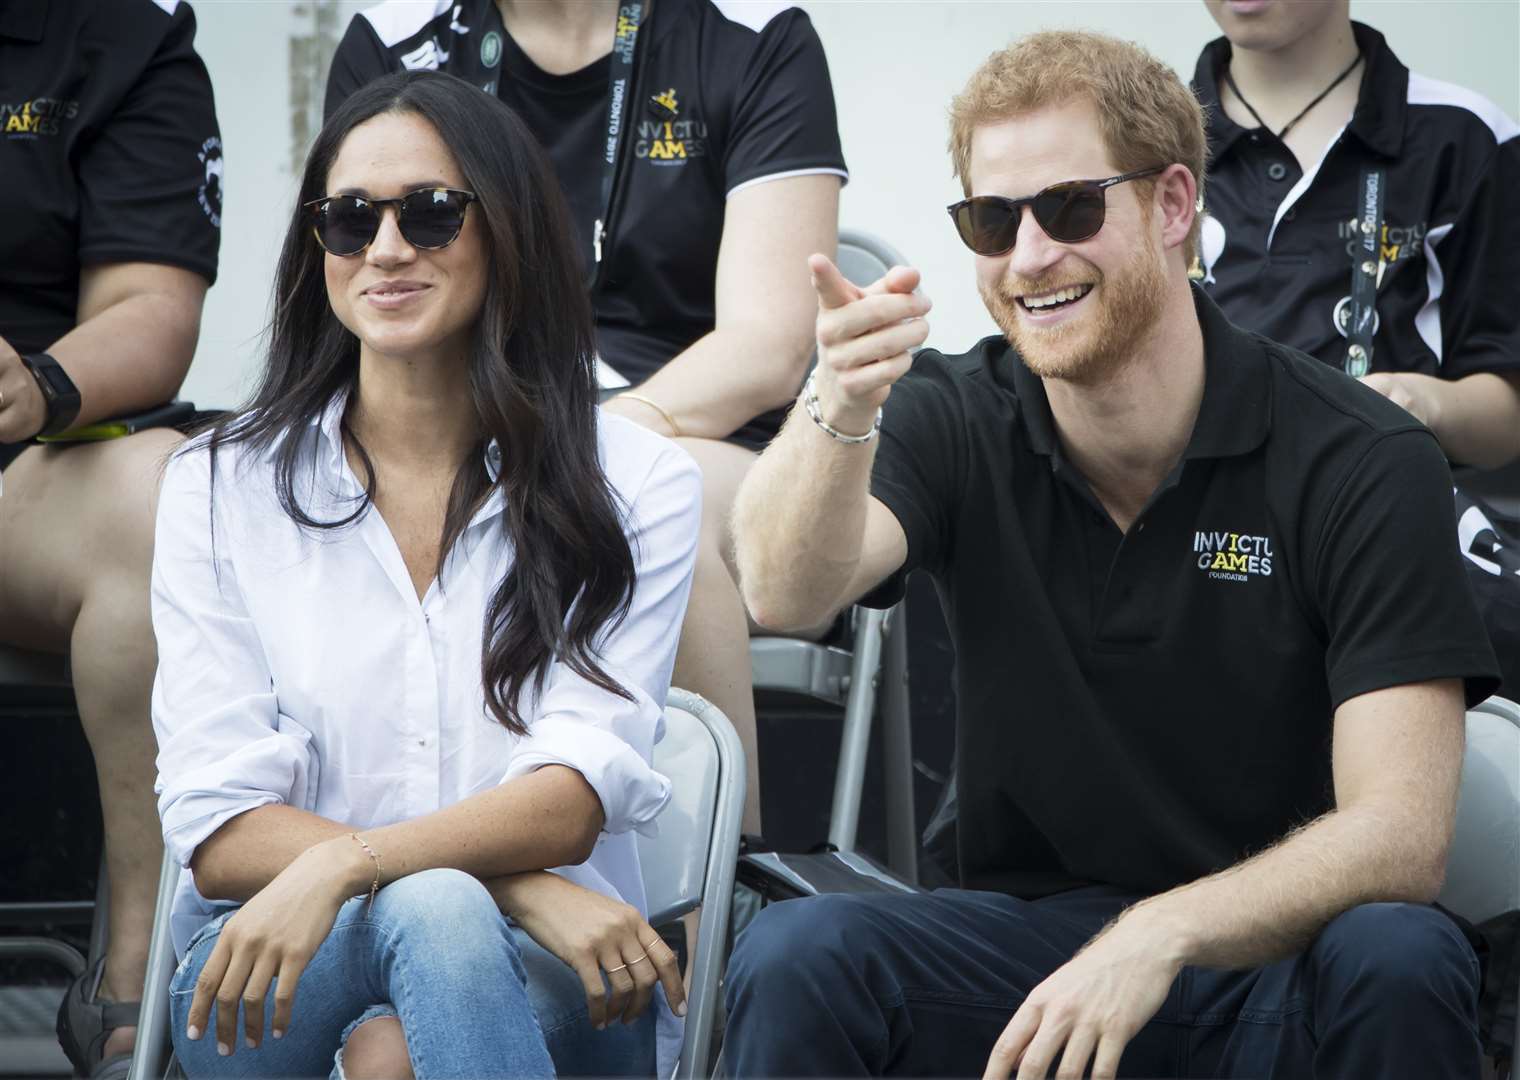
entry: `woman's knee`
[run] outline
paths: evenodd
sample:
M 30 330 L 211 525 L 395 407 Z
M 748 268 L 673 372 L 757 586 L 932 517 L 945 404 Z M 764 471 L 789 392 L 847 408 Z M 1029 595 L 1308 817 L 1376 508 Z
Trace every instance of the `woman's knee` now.
M 380 1016 L 362 1022 L 350 1033 L 339 1051 L 340 1059 L 339 1075 L 346 1080 L 412 1080 L 413 1074 L 404 1029 L 396 1016 Z
M 400 878 L 383 888 L 376 897 L 374 917 L 383 922 L 396 924 L 397 929 L 429 928 L 450 933 L 467 934 L 477 932 L 483 924 L 491 926 L 504 921 L 488 889 L 474 876 L 456 869 L 438 868 L 419 872 Z
M 383 961 L 398 977 L 411 978 L 423 973 L 442 993 L 447 988 L 472 987 L 499 993 L 521 983 L 521 953 L 510 928 L 487 888 L 475 877 L 454 869 L 434 869 L 406 876 L 381 889 L 367 918 L 378 925 L 384 945 Z

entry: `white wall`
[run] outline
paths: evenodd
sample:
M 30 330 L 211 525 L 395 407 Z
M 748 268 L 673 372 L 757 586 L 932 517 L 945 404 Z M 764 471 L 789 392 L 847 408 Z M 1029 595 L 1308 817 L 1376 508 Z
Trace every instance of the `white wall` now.
M 1105 2 L 958 2 L 954 0 L 802 0 L 828 50 L 845 152 L 854 178 L 843 197 L 841 225 L 878 232 L 924 272 L 925 288 L 934 300 L 932 344 L 958 351 L 993 329 L 972 286 L 971 259 L 955 238 L 942 207 L 959 197 L 945 150 L 947 102 L 986 55 L 1018 35 L 1047 27 L 1085 27 L 1136 40 L 1189 77 L 1200 46 L 1218 33 L 1201 0 L 1109 0 Z M 200 22 L 198 46 L 213 76 L 227 163 L 221 278 L 208 299 L 201 343 L 184 395 L 206 406 L 228 406 L 239 400 L 258 361 L 258 337 L 267 314 L 272 268 L 294 193 L 292 129 L 299 122 L 291 101 L 308 75 L 290 67 L 298 42 L 322 39 L 319 17 L 341 30 L 363 0 L 192 0 Z M 1462 83 L 1490 97 L 1512 117 L 1520 114 L 1520 0 L 1354 0 L 1353 16 L 1381 29 L 1405 64 L 1430 76 Z

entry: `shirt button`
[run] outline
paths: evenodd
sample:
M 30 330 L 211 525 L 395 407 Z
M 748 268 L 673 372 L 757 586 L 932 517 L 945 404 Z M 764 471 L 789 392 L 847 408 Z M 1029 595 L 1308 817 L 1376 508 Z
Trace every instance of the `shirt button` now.
M 1284 220 L 1292 221 L 1296 219 L 1297 213 L 1296 208 L 1289 209 L 1284 216 Z
M 419 747 L 425 747 L 428 741 L 424 738 L 421 738 L 417 740 Z
M 1260 137 L 1259 133 L 1252 133 L 1249 137 L 1249 141 L 1254 144 L 1260 143 Z
M 1267 173 L 1268 177 L 1274 181 L 1280 181 L 1284 179 L 1287 174 L 1287 168 L 1282 162 L 1273 162 L 1268 166 Z

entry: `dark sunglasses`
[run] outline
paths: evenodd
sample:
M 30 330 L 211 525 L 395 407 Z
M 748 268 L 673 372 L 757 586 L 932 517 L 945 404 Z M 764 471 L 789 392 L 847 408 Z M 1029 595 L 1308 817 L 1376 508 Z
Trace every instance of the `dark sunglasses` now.
M 302 205 L 312 213 L 316 238 L 325 251 L 336 256 L 351 256 L 362 252 L 377 236 L 384 207 L 395 206 L 400 234 L 412 247 L 436 251 L 451 244 L 461 233 L 468 205 L 478 199 L 472 192 L 443 188 L 419 189 L 398 199 L 373 199 L 356 195 L 329 195 Z
M 995 256 L 1009 252 L 1014 247 L 1024 205 L 1030 206 L 1034 219 L 1051 239 L 1064 243 L 1076 243 L 1095 236 L 1103 226 L 1106 212 L 1105 190 L 1121 183 L 1162 172 L 1166 166 L 1158 166 L 1099 180 L 1074 180 L 1054 184 L 1029 197 L 1013 199 L 990 195 L 976 196 L 951 205 L 947 209 L 964 244 L 978 255 Z

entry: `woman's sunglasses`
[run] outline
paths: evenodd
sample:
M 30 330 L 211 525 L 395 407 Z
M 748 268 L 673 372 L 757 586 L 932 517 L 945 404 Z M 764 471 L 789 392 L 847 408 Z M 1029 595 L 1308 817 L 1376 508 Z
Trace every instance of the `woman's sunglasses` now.
M 468 205 L 478 199 L 472 192 L 443 188 L 416 190 L 398 199 L 372 199 L 356 195 L 331 195 L 303 204 L 312 213 L 316 238 L 325 251 L 336 256 L 351 256 L 360 253 L 372 243 L 378 232 L 384 207 L 395 206 L 400 235 L 412 246 L 419 249 L 436 250 L 450 245 L 461 233 Z
M 1106 212 L 1105 189 L 1121 183 L 1162 172 L 1166 166 L 1158 166 L 1099 180 L 1074 180 L 1054 184 L 1027 198 L 1013 199 L 990 195 L 976 196 L 951 205 L 947 209 L 964 244 L 974 252 L 987 257 L 1008 253 L 1014 247 L 1024 205 L 1030 206 L 1035 221 L 1051 239 L 1064 243 L 1076 243 L 1095 236 L 1103 226 Z

